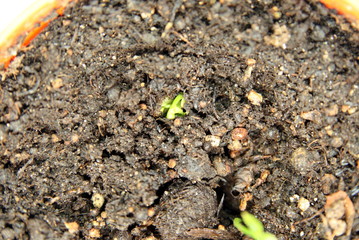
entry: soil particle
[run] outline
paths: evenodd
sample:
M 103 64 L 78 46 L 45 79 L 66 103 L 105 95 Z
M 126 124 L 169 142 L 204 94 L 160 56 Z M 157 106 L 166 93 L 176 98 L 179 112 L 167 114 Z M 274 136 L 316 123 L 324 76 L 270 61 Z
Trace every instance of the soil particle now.
M 177 169 L 180 176 L 180 177 L 184 177 L 190 180 L 195 182 L 199 181 L 204 178 L 213 178 L 216 174 L 215 169 L 212 167 L 211 162 L 208 156 L 205 151 L 201 150 L 197 150 L 199 151 L 190 152 L 186 154 L 186 156 L 181 157 L 178 164 L 176 168 Z
M 316 152 L 309 151 L 304 148 L 300 147 L 293 152 L 290 161 L 291 164 L 300 174 L 305 175 L 312 170 L 317 163 L 319 159 L 319 154 Z

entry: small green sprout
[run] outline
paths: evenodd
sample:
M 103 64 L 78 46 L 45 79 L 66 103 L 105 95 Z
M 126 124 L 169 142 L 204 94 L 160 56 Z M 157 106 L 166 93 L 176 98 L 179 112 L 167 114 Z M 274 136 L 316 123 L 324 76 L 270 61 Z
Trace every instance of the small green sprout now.
M 233 221 L 233 225 L 241 232 L 245 235 L 254 239 L 255 240 L 277 240 L 276 236 L 268 232 L 264 232 L 264 227 L 260 220 L 259 220 L 253 215 L 245 211 L 241 213 L 241 218 L 235 218 Z
M 162 102 L 161 109 L 161 113 L 168 119 L 175 119 L 175 117 L 182 117 L 186 115 L 187 113 L 183 111 L 184 103 L 185 105 L 185 100 L 183 96 L 183 93 L 179 93 L 173 100 L 167 98 Z

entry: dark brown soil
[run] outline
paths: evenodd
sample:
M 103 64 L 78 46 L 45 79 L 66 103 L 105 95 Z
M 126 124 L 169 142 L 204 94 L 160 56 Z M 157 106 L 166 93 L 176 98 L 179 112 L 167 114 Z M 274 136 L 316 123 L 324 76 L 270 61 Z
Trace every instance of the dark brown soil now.
M 328 194 L 341 190 L 346 192 L 354 204 L 358 207 L 359 177 L 358 163 L 359 151 L 359 80 L 359 34 L 342 18 L 315 1 L 230 1 L 161 0 L 157 1 L 118 0 L 114 1 L 81 1 L 52 23 L 33 43 L 31 48 L 21 53 L 7 72 L 2 72 L 0 112 L 1 161 L 0 166 L 0 239 L 89 239 L 94 236 L 103 239 L 183 239 L 211 238 L 211 234 L 193 234 L 190 229 L 215 228 L 220 224 L 225 226 L 227 239 L 241 239 L 242 235 L 232 226 L 233 218 L 239 216 L 239 205 L 259 218 L 267 230 L 281 239 L 325 239 L 321 217 L 312 216 L 323 208 Z M 172 121 L 162 117 L 159 110 L 165 97 L 175 97 L 179 92 L 184 92 L 186 116 Z M 246 128 L 248 136 L 233 142 L 231 131 L 236 128 Z M 352 237 L 359 235 L 359 221 L 357 215 L 351 232 Z M 311 205 L 301 210 L 302 199 Z M 252 198 L 244 207 L 244 197 Z

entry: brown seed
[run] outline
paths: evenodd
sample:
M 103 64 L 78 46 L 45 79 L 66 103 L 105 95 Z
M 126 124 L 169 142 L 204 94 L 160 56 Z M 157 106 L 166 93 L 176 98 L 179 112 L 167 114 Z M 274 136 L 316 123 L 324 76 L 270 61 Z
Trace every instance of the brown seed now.
M 232 140 L 242 140 L 246 138 L 247 138 L 248 134 L 248 131 L 244 128 L 234 128 L 231 133 L 231 136 Z

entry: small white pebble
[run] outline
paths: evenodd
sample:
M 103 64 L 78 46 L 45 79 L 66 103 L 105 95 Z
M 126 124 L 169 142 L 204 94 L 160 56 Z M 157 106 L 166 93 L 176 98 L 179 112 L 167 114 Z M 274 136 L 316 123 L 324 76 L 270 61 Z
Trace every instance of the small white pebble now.
M 351 115 L 354 114 L 357 110 L 357 108 L 355 107 L 350 107 L 347 112 L 349 112 L 347 113 Z
M 310 207 L 310 203 L 309 200 L 306 199 L 302 197 L 298 200 L 298 208 L 303 212 L 304 212 Z
M 76 222 L 66 222 L 64 223 L 66 227 L 71 234 L 74 234 L 78 232 L 79 228 L 79 224 Z
M 101 208 L 103 205 L 105 200 L 103 196 L 104 195 L 98 194 L 100 193 L 95 193 L 92 197 L 91 199 L 93 203 L 94 207 L 99 208 Z
M 253 90 L 252 90 L 249 92 L 247 97 L 250 102 L 254 105 L 261 106 L 259 105 L 263 102 L 263 98 L 262 95 Z
M 295 202 L 299 200 L 299 195 L 295 194 L 294 195 L 290 197 L 290 202 Z
M 95 238 L 99 238 L 101 237 L 100 230 L 98 229 L 92 228 L 91 230 L 90 228 L 88 235 L 90 236 L 88 237 Z
M 207 135 L 206 137 L 205 135 L 205 141 L 210 143 L 212 147 L 219 147 L 221 140 L 222 139 L 218 136 L 211 135 Z

